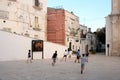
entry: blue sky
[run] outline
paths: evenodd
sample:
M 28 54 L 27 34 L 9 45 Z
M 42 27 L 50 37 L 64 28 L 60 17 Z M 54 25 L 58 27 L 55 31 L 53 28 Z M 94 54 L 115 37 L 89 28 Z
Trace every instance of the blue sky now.
M 81 24 L 83 24 L 89 27 L 90 27 L 93 32 L 96 31 L 97 28 L 101 28 L 105 26 L 105 17 L 109 14 L 111 13 L 111 0 L 48 0 L 48 7 L 55 7 L 53 8 L 61 7 L 65 9 L 66 10 L 71 12 L 72 11 L 75 15 L 79 17 L 80 23 Z

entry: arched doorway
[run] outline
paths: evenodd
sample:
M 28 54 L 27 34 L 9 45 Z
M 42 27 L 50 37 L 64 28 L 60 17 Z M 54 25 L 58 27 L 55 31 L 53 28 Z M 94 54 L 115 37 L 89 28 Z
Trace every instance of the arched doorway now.
M 86 54 L 88 51 L 88 45 L 86 45 L 85 50 Z
M 69 42 L 69 48 L 71 51 L 72 42 Z

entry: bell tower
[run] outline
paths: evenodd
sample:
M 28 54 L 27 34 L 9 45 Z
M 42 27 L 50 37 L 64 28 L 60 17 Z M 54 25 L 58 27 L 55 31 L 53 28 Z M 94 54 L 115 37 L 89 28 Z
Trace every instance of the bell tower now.
M 120 0 L 112 0 L 111 4 L 112 2 L 112 13 L 110 14 L 119 14 L 120 12 Z
M 111 14 L 106 17 L 106 55 L 119 56 L 120 56 L 120 0 L 111 0 Z

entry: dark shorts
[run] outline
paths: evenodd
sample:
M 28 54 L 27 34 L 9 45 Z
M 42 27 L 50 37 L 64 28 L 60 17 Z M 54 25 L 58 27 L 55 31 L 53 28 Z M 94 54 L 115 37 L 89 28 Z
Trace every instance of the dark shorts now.
M 86 64 L 81 64 L 82 69 L 85 65 Z
M 56 58 L 53 58 L 53 62 L 56 62 Z
M 64 57 L 67 57 L 67 55 L 64 55 Z
M 80 56 L 77 56 L 77 59 L 80 59 Z

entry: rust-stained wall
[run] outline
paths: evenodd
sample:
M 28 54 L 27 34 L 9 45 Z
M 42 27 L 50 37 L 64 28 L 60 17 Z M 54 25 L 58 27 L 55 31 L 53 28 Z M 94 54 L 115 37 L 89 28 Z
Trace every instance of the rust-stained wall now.
M 52 42 L 57 43 L 64 45 L 65 43 L 65 39 L 64 41 L 65 37 L 65 18 L 64 14 L 65 16 L 64 10 L 60 9 L 56 9 L 48 8 L 48 11 L 47 16 L 48 14 L 47 19 L 48 17 L 47 24 L 47 40 Z
M 47 28 L 47 40 L 52 42 L 64 45 L 74 50 L 76 50 L 80 48 L 79 40 L 80 38 L 79 29 L 80 31 L 79 21 L 79 17 L 77 16 L 72 12 L 66 11 L 68 10 L 60 9 L 52 8 L 48 8 L 48 11 L 47 16 L 48 14 L 47 18 L 48 16 L 47 25 L 48 23 Z M 71 47 L 70 45 L 71 42 Z

